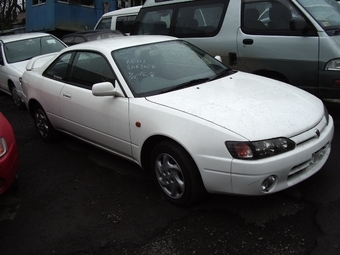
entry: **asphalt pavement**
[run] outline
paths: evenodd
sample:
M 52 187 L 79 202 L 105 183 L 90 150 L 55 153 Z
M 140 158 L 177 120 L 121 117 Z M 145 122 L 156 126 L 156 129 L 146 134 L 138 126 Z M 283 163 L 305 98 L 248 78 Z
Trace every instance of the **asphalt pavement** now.
M 291 189 L 268 196 L 252 197 L 217 195 L 210 195 L 203 201 L 189 208 L 180 208 L 170 204 L 162 198 L 150 174 L 132 163 L 68 136 L 61 136 L 60 140 L 51 144 L 45 143 L 38 137 L 33 122 L 27 111 L 16 109 L 8 95 L 0 93 L 0 109 L 13 125 L 18 145 L 20 161 L 19 178 L 19 189 L 8 193 L 0 197 L 0 255 L 46 255 L 50 254 L 71 255 L 97 254 L 101 255 L 118 254 L 165 255 L 210 254 L 308 254 L 317 255 L 340 254 L 340 190 L 339 186 L 340 174 L 340 135 L 337 127 L 340 125 L 340 102 L 325 102 L 335 121 L 335 134 L 330 158 L 321 171 L 307 180 Z

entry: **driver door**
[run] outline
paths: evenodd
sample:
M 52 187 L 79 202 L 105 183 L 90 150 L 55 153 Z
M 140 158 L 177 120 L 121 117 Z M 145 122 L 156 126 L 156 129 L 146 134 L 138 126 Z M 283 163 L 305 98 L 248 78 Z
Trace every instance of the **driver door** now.
M 279 74 L 288 79 L 288 82 L 311 92 L 316 92 L 318 87 L 319 37 L 314 27 L 306 21 L 304 17 L 290 1 L 283 0 L 274 2 L 269 1 L 246 1 L 242 6 L 243 18 L 241 27 L 238 31 L 237 35 L 238 55 L 238 69 L 249 72 L 256 73 L 281 80 Z
M 106 97 L 97 97 L 93 95 L 91 90 L 94 83 L 109 81 L 115 86 L 115 76 L 107 60 L 100 53 L 84 51 L 85 52 L 77 52 L 74 57 L 68 78 L 68 84 L 65 84 L 59 96 L 59 102 L 64 130 L 78 137 L 95 144 L 101 147 L 119 154 L 130 157 L 131 151 L 128 111 L 129 98 L 108 96 Z

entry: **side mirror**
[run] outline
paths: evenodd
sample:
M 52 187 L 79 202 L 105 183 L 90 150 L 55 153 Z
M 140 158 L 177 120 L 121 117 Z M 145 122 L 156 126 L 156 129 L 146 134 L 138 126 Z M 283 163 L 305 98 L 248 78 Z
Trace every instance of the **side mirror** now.
M 4 61 L 1 57 L 0 60 L 0 65 L 4 66 Z
M 121 97 L 124 95 L 119 91 L 117 89 L 117 83 L 115 87 L 111 82 L 100 82 L 102 83 L 97 83 L 92 86 L 92 94 L 95 96 L 108 96 Z

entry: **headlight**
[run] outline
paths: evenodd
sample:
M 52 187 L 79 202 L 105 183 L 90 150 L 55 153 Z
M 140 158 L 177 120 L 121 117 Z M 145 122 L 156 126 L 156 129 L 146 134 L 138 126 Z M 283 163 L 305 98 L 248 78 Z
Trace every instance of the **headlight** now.
M 326 64 L 325 69 L 325 70 L 334 71 L 340 71 L 340 59 L 335 59 L 330 61 Z
M 226 142 L 226 145 L 230 153 L 234 158 L 241 159 L 259 159 L 277 155 L 295 149 L 295 143 L 291 140 L 287 138 L 276 138 L 272 139 L 252 142 Z
M 7 150 L 7 146 L 6 142 L 4 138 L 0 138 L 0 157 L 1 157 L 6 154 Z

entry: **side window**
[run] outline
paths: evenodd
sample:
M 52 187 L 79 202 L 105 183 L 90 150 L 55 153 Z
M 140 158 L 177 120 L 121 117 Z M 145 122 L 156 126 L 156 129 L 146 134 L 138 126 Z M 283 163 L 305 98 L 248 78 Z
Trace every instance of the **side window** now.
M 62 39 L 64 43 L 66 43 L 68 45 L 72 45 L 74 40 L 74 37 L 72 36 L 67 36 L 69 37 L 65 37 Z
M 101 19 L 96 28 L 97 29 L 111 29 L 111 23 L 112 19 L 110 16 L 109 18 L 105 18 Z
M 137 16 L 138 15 L 128 15 L 130 16 L 125 16 L 117 17 L 116 24 L 116 30 L 118 30 L 124 33 L 130 33 L 132 29 L 134 22 Z
M 67 53 L 62 55 L 58 58 L 47 68 L 43 74 L 45 76 L 55 80 L 67 82 L 67 73 L 69 66 L 70 68 L 70 63 L 72 55 L 72 53 Z
M 32 0 L 32 5 L 34 6 L 35 5 L 42 4 L 46 3 L 46 0 Z
M 175 36 L 182 37 L 198 37 L 212 36 L 217 34 L 221 24 L 224 19 L 224 7 L 227 3 L 215 3 L 217 4 L 201 5 L 190 6 L 184 7 L 180 7 L 178 11 L 177 17 L 177 21 L 175 31 Z
M 242 29 L 245 33 L 252 34 L 279 35 L 307 35 L 308 32 L 314 35 L 314 30 L 308 23 L 304 17 L 300 12 L 290 1 L 286 0 L 271 1 L 269 0 L 264 1 L 244 0 L 242 6 L 242 20 L 241 25 Z
M 139 22 L 138 21 L 136 34 L 160 35 L 168 35 L 170 30 L 170 25 L 172 17 L 173 11 L 172 9 L 160 9 L 158 10 L 149 12 L 145 12 L 145 14 Z
M 70 74 L 69 81 L 70 82 L 78 86 L 86 88 L 91 89 L 93 84 L 101 82 L 108 81 L 114 84 L 115 77 L 113 72 L 110 66 L 105 58 L 101 55 L 97 53 L 91 52 L 78 52 L 75 57 L 73 63 Z

